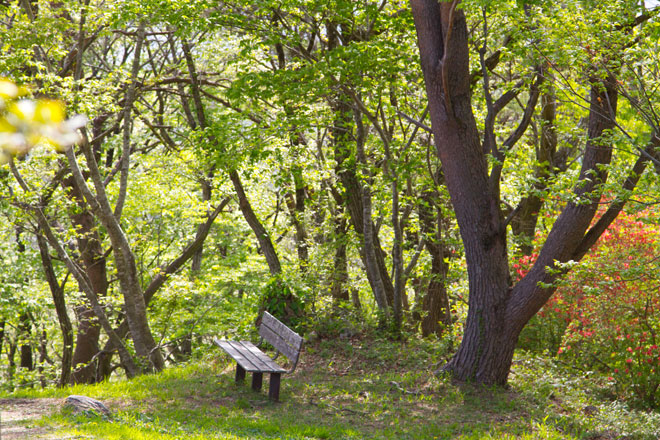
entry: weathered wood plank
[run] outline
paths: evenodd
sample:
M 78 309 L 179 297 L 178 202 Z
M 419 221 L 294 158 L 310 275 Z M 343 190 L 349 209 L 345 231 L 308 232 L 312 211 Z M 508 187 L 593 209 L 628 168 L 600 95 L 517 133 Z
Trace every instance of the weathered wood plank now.
M 299 350 L 291 346 L 276 333 L 269 328 L 262 325 L 260 329 L 260 335 L 268 342 L 278 351 L 284 355 L 294 363 L 297 359 Z
M 284 369 L 271 359 L 268 355 L 264 353 L 257 347 L 249 341 L 241 341 L 240 343 L 242 346 L 246 357 L 249 357 L 252 362 L 260 368 L 256 371 L 269 372 L 274 372 L 283 371 Z
M 246 357 L 242 351 L 240 346 L 236 347 L 237 343 L 235 341 L 217 340 L 216 338 L 215 342 L 219 346 L 233 358 L 244 370 L 249 371 L 254 371 L 258 370 L 258 366 L 252 363 L 250 358 Z
M 303 339 L 302 337 L 288 327 L 283 323 L 266 311 L 262 314 L 262 321 L 261 325 L 264 325 L 269 328 L 275 333 L 279 335 L 283 339 L 291 346 L 296 346 L 300 345 Z
M 267 312 L 264 312 L 259 330 L 259 334 L 277 350 L 284 355 L 295 364 L 297 362 L 302 346 L 303 338 Z
M 215 343 L 228 353 L 246 372 L 282 372 L 286 371 L 260 350 L 255 345 L 248 341 L 231 341 L 215 339 Z

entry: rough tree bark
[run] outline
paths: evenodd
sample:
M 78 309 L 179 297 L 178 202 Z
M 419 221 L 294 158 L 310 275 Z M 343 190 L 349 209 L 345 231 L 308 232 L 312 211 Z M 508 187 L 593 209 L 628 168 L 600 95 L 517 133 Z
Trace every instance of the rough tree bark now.
M 28 312 L 21 312 L 19 319 L 19 324 L 18 328 L 20 336 L 21 345 L 20 346 L 20 367 L 30 371 L 34 370 L 33 349 L 31 344 L 32 334 L 32 322 L 33 320 Z
M 80 211 L 70 214 L 71 221 L 77 232 L 77 245 L 80 256 L 80 264 L 86 273 L 94 293 L 99 299 L 106 295 L 108 287 L 106 267 L 106 259 L 101 244 L 101 240 L 97 230 L 97 223 L 84 201 L 83 197 L 70 176 L 63 180 L 63 186 L 69 190 L 68 196 L 79 206 Z M 78 321 L 75 349 L 73 355 L 73 366 L 72 383 L 95 383 L 97 379 L 96 365 L 91 362 L 99 351 L 100 326 L 92 309 L 88 303 L 76 305 L 75 310 Z
M 342 302 L 350 300 L 350 295 L 347 287 L 349 279 L 348 274 L 347 243 L 347 223 L 345 217 L 340 214 L 344 209 L 341 205 L 336 208 L 338 212 L 333 217 L 333 225 L 334 229 L 333 240 L 335 247 L 333 261 L 334 264 L 331 276 L 331 285 L 330 290 L 333 301 L 333 305 L 337 306 Z
M 157 346 L 150 329 L 147 317 L 147 312 L 134 254 L 122 228 L 110 205 L 96 160 L 87 142 L 83 142 L 82 150 L 85 154 L 89 168 L 89 172 L 96 190 L 96 195 L 91 192 L 79 167 L 73 148 L 67 151 L 67 156 L 76 185 L 100 222 L 106 229 L 111 242 L 116 262 L 120 288 L 124 301 L 124 309 L 137 355 L 142 360 L 141 371 L 146 372 L 154 370 L 160 371 L 164 367 L 164 363 L 161 352 Z M 130 153 L 126 151 L 125 155 Z
M 468 38 L 468 32 L 463 11 L 457 8 L 458 0 L 440 3 L 436 0 L 411 0 L 437 153 L 442 163 L 446 184 L 455 210 L 467 261 L 469 288 L 469 307 L 464 336 L 457 352 L 445 368 L 458 380 L 487 384 L 506 384 L 518 335 L 529 320 L 547 301 L 555 290 L 551 285 L 560 271 L 556 263 L 579 259 L 604 228 L 588 230 L 600 200 L 599 187 L 608 179 L 604 166 L 610 162 L 612 149 L 603 135 L 615 127 L 617 92 L 613 72 L 599 72 L 591 77 L 590 109 L 587 140 L 579 179 L 573 191 L 579 203 L 569 202 L 554 224 L 536 262 L 527 275 L 514 286 L 511 282 L 507 260 L 506 223 L 500 210 L 499 182 L 489 186 L 488 167 L 471 107 Z M 614 212 L 604 223 L 609 224 L 617 216 Z

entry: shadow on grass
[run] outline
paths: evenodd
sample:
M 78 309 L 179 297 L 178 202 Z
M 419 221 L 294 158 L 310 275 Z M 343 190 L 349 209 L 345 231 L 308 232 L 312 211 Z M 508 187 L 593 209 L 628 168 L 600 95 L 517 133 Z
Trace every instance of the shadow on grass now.
M 550 392 L 552 386 L 548 385 L 540 391 L 531 377 L 508 390 L 456 385 L 432 374 L 439 357 L 424 344 L 410 345 L 393 342 L 353 340 L 330 345 L 317 344 L 308 347 L 296 372 L 282 379 L 281 403 L 269 402 L 266 394 L 268 378 L 264 376 L 264 391 L 256 393 L 249 388 L 249 380 L 244 384 L 234 384 L 233 365 L 219 353 L 190 365 L 168 369 L 159 375 L 143 376 L 133 380 L 71 388 L 62 393 L 87 395 L 106 402 L 114 414 L 111 420 L 83 418 L 59 413 L 41 422 L 55 429 L 62 438 L 78 435 L 110 440 L 119 439 L 241 439 L 504 439 L 608 439 L 610 434 L 586 419 L 567 414 L 566 405 L 554 405 L 558 398 Z

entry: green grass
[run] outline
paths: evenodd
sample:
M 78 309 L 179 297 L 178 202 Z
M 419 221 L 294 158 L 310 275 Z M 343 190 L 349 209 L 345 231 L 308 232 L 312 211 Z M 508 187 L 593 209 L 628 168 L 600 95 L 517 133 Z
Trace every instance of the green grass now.
M 283 377 L 280 403 L 270 403 L 266 397 L 267 379 L 262 393 L 251 392 L 249 384 L 237 385 L 233 383 L 233 366 L 223 354 L 215 351 L 204 360 L 166 370 L 161 374 L 90 386 L 77 386 L 61 390 L 23 391 L 12 394 L 17 397 L 64 397 L 70 394 L 82 394 L 104 401 L 114 413 L 111 420 L 78 416 L 62 412 L 46 416 L 39 423 L 65 438 L 130 439 L 242 439 L 590 439 L 656 439 L 660 433 L 660 414 L 632 410 L 619 402 L 608 400 L 605 387 L 599 378 L 572 374 L 545 359 L 520 354 L 516 359 L 509 389 L 486 389 L 467 385 L 459 386 L 431 373 L 445 359 L 434 342 L 413 340 L 405 344 L 374 338 L 324 341 L 307 346 L 295 374 Z

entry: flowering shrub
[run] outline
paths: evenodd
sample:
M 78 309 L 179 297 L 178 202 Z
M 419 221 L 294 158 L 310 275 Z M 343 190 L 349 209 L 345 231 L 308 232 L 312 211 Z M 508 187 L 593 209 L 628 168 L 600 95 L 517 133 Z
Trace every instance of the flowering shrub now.
M 633 215 L 621 214 L 600 239 L 583 262 L 571 271 L 551 299 L 533 320 L 521 337 L 521 346 L 528 348 L 549 348 L 561 358 L 587 369 L 597 369 L 604 372 L 620 394 L 632 395 L 652 407 L 660 406 L 660 277 L 658 273 L 660 266 L 660 234 L 653 222 L 648 220 L 649 211 Z M 533 259 L 528 257 L 517 262 L 514 266 L 518 276 L 523 276 Z

